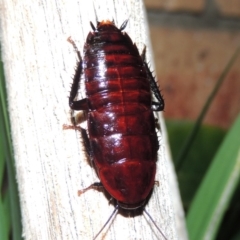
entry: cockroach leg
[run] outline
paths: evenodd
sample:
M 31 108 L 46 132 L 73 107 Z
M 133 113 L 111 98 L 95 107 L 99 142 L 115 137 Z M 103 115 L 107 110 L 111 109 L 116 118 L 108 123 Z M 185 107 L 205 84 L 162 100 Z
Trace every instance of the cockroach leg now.
M 104 188 L 101 182 L 96 182 L 92 184 L 88 187 L 81 190 L 78 190 L 78 196 L 82 195 L 82 194 L 91 189 L 99 190 L 100 188 Z
M 72 100 L 71 98 L 71 96 L 69 99 L 69 103 L 70 107 L 74 110 L 86 110 L 88 109 L 87 100 L 86 98 L 76 101 L 73 101 L 74 97 Z
M 85 111 L 81 111 L 74 115 L 73 114 L 74 111 L 71 111 L 71 123 L 74 125 L 78 125 L 86 121 L 87 120 L 87 116 Z
M 159 181 L 154 181 L 154 183 L 158 188 L 160 184 L 159 185 Z
M 151 89 L 154 94 L 154 95 L 158 101 L 159 102 L 152 101 L 152 110 L 155 111 L 162 111 L 164 108 L 164 101 L 159 90 L 156 82 L 152 74 L 152 73 L 149 68 L 147 63 L 145 62 L 144 61 L 144 65 L 146 69 L 147 73 L 147 77 L 150 83 L 150 85 Z M 145 57 L 144 49 L 142 55 Z
M 79 62 L 82 60 L 80 52 L 77 47 L 77 46 L 74 41 L 73 41 L 71 37 L 68 37 L 67 41 L 72 44 L 72 45 L 78 56 L 79 60 Z
M 75 74 L 73 79 L 73 83 L 71 89 L 69 99 L 69 105 L 71 109 L 76 110 L 88 110 L 87 100 L 86 98 L 76 101 L 74 100 L 77 94 L 80 80 L 82 72 L 82 58 L 80 52 L 77 47 L 74 41 L 69 36 L 68 40 L 72 45 L 77 54 L 78 58 L 77 66 Z
M 152 101 L 152 110 L 155 111 L 162 111 L 162 106 L 164 103 Z
M 63 126 L 63 130 L 67 130 L 71 129 L 76 130 L 80 132 L 82 137 L 84 141 L 84 146 L 88 154 L 88 155 L 90 158 L 91 160 L 91 154 L 92 156 L 91 151 L 90 142 L 89 138 L 85 129 L 79 126 L 69 125 L 64 124 Z

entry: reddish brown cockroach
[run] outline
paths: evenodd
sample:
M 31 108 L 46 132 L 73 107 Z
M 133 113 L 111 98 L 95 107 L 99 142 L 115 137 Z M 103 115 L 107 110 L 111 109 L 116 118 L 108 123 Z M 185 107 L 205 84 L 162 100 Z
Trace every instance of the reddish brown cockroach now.
M 155 128 L 155 122 L 153 111 L 162 111 L 164 108 L 164 101 L 150 70 L 145 60 L 145 51 L 140 55 L 138 49 L 127 34 L 123 31 L 127 24 L 126 20 L 118 30 L 113 21 L 106 21 L 98 22 L 96 27 L 91 23 L 93 31 L 88 34 L 84 48 L 83 60 L 74 42 L 70 40 L 78 54 L 79 60 L 70 93 L 69 102 L 71 109 L 85 111 L 87 115 L 88 131 L 88 136 L 86 130 L 79 127 L 76 127 L 83 133 L 87 150 L 101 182 L 93 184 L 79 193 L 82 193 L 91 188 L 102 187 L 116 200 L 116 204 L 114 212 L 100 231 L 95 237 L 96 238 L 119 208 L 123 209 L 132 210 L 143 207 L 143 209 L 153 222 L 161 234 L 165 237 L 152 219 L 146 211 L 143 206 L 153 187 L 155 180 L 157 153 L 159 147 L 158 140 Z M 77 94 L 80 80 L 82 73 L 85 80 L 86 98 L 76 101 L 74 100 Z M 152 101 L 152 91 L 158 101 Z

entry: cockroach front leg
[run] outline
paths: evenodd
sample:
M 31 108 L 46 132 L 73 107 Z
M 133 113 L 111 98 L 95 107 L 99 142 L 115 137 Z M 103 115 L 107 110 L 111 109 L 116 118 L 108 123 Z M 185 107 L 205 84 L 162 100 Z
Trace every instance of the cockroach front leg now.
M 74 41 L 69 37 L 68 40 L 72 45 L 77 54 L 78 58 L 77 66 L 75 74 L 73 80 L 73 85 L 72 83 L 69 99 L 69 105 L 71 109 L 76 110 L 88 110 L 87 100 L 86 98 L 79 100 L 76 101 L 74 100 L 77 94 L 80 80 L 82 73 L 82 58 L 80 52 L 77 47 Z
M 162 97 L 156 82 L 152 74 L 152 73 L 149 68 L 147 63 L 145 62 L 144 62 L 147 72 L 148 77 L 150 84 L 151 89 L 155 96 L 158 101 L 159 102 L 152 101 L 152 110 L 155 111 L 160 111 L 164 110 L 164 101 L 163 97 Z
M 146 46 L 145 46 L 142 52 L 141 57 L 144 63 L 144 65 L 146 69 L 147 73 L 147 77 L 150 83 L 150 85 L 151 89 L 154 94 L 154 95 L 158 101 L 159 102 L 152 101 L 152 110 L 155 111 L 160 111 L 164 110 L 164 101 L 163 97 L 162 97 L 156 82 L 152 74 L 152 73 L 149 68 L 148 65 L 145 60 L 146 50 Z

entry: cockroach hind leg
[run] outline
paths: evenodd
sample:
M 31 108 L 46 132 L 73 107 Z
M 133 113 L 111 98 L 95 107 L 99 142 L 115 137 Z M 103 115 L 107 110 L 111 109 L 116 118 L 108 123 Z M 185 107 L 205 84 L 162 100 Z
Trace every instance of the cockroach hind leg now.
M 101 182 L 96 182 L 92 184 L 88 187 L 81 190 L 78 190 L 78 196 L 82 195 L 82 194 L 91 189 L 99 190 L 100 188 L 104 188 Z
M 85 149 L 87 153 L 91 160 L 91 152 L 90 141 L 86 130 L 83 128 L 79 126 L 74 125 L 70 125 L 64 124 L 63 126 L 63 130 L 70 130 L 68 129 L 76 130 L 80 132 L 83 140 Z

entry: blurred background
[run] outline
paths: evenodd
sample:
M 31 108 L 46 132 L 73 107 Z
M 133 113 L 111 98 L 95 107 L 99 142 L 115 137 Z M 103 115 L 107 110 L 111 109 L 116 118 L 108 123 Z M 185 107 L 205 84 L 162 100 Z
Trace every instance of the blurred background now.
M 166 119 L 184 119 L 195 120 L 214 86 L 221 73 L 240 43 L 240 0 L 197 0 L 193 1 L 189 0 L 145 0 L 147 10 L 154 55 L 158 80 L 166 102 L 166 109 L 164 115 Z M 240 58 L 238 58 L 227 77 L 215 99 L 204 121 L 204 123 L 220 127 L 226 129 L 232 124 L 240 109 Z
M 240 0 L 157 0 L 145 0 L 156 67 L 156 76 L 166 104 L 164 114 L 168 131 L 172 155 L 175 163 L 184 210 L 187 218 L 193 200 L 212 162 L 214 157 L 224 138 L 236 119 L 240 111 L 240 56 L 236 59 L 219 90 L 214 97 L 209 109 L 203 119 L 203 123 L 187 153 L 180 163 L 178 158 L 185 141 L 209 96 L 213 90 L 221 74 L 240 44 Z M 230 202 L 223 211 L 224 218 L 220 222 L 219 229 L 214 239 L 240 239 L 239 223 L 240 219 L 240 189 L 238 180 L 236 190 L 230 198 Z M 190 239 L 196 239 L 190 233 Z M 201 211 L 201 204 L 198 209 Z M 238 141 L 240 147 L 240 139 Z

